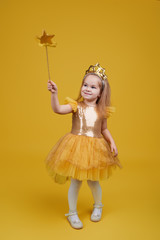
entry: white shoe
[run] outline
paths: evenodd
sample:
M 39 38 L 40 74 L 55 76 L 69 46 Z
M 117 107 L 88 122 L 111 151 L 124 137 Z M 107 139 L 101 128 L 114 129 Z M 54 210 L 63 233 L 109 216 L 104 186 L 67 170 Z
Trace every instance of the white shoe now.
M 97 222 L 101 220 L 102 212 L 102 207 L 105 206 L 101 203 L 102 204 L 93 204 L 94 208 L 92 212 L 91 216 L 90 220 L 91 218 L 91 221 Z
M 69 217 L 67 217 L 67 218 L 72 227 L 76 229 L 80 229 L 83 228 L 83 225 L 78 216 L 78 215 L 77 211 L 72 212 L 71 210 L 71 212 L 69 211 L 70 212 L 64 215 Z

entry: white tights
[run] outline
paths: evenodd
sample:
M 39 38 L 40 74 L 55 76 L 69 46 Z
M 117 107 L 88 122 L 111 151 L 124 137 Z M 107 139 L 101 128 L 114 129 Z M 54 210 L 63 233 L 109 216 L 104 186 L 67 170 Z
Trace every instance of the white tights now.
M 77 203 L 78 195 L 80 188 L 82 184 L 82 181 L 75 179 L 71 178 L 71 182 L 70 187 L 68 191 L 68 199 L 69 207 L 69 211 L 77 211 Z M 95 181 L 87 180 L 88 185 L 90 188 L 91 189 L 95 204 L 100 204 L 102 199 L 102 190 L 100 185 L 98 181 Z

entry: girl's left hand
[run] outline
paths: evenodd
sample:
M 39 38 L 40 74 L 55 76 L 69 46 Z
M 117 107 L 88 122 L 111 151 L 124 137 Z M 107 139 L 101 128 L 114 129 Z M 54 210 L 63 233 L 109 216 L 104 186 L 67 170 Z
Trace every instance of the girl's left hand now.
M 114 156 L 115 158 L 118 154 L 118 151 L 116 146 L 114 142 L 111 142 L 110 146 L 111 150 L 112 153 L 114 151 L 115 152 Z

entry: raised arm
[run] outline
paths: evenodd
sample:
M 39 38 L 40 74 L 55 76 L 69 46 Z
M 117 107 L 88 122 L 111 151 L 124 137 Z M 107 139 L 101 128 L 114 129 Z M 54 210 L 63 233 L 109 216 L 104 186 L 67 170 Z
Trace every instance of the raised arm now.
M 48 81 L 48 89 L 51 93 L 51 105 L 54 112 L 58 114 L 67 114 L 72 112 L 72 108 L 70 104 L 62 105 L 59 104 L 58 95 L 58 89 L 56 85 L 53 81 L 49 80 Z

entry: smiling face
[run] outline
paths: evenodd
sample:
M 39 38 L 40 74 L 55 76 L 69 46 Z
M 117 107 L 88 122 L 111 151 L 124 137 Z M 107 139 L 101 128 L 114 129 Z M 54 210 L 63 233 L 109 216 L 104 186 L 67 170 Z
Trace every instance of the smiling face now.
M 95 75 L 91 75 L 91 74 L 87 76 L 84 80 L 81 90 L 81 96 L 86 100 L 90 102 L 96 102 L 96 101 L 100 95 L 101 85 L 101 81 L 99 77 Z

